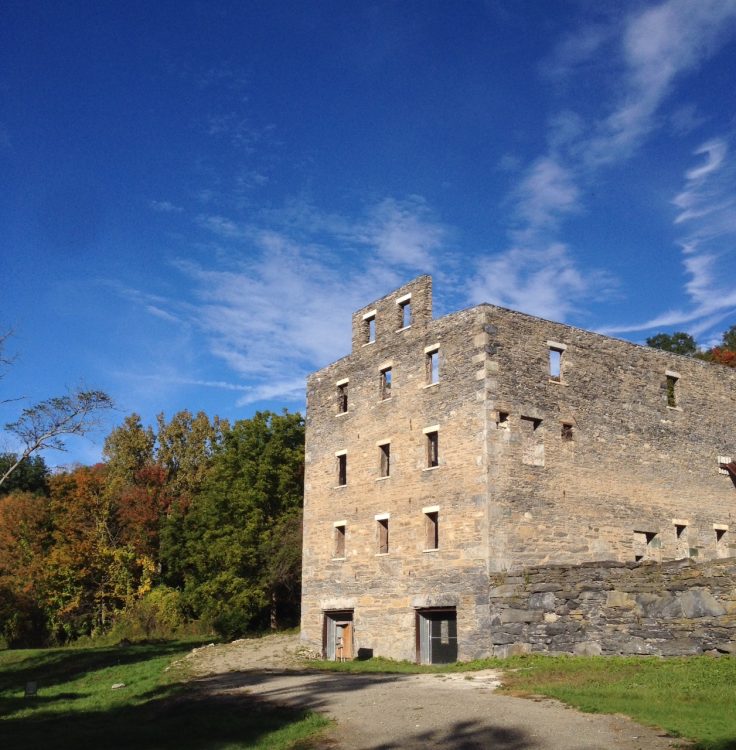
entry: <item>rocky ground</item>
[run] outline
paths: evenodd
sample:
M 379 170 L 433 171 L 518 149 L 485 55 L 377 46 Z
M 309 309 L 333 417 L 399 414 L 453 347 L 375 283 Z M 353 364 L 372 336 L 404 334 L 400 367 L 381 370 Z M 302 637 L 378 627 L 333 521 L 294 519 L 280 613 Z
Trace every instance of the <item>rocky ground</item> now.
M 583 714 L 549 699 L 529 699 L 513 697 L 495 692 L 503 675 L 493 670 L 471 673 L 404 675 L 351 674 L 313 671 L 308 666 L 309 653 L 299 647 L 298 635 L 279 635 L 197 648 L 182 660 L 200 688 L 211 695 L 250 698 L 319 711 L 336 720 L 335 728 L 321 741 L 324 749 L 369 750 L 444 748 L 452 750 L 620 750 L 661 750 L 682 747 L 682 743 L 651 729 L 637 725 L 624 717 Z

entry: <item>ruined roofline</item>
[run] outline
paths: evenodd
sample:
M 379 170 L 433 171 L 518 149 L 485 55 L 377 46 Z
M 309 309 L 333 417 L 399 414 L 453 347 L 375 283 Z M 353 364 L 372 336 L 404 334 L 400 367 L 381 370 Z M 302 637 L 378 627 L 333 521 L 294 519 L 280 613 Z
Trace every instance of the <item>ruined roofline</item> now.
M 667 357 L 677 358 L 674 362 L 683 360 L 696 363 L 700 366 L 709 366 L 718 365 L 730 372 L 734 369 L 724 365 L 673 352 L 669 352 L 625 339 L 600 333 L 595 331 L 566 323 L 545 318 L 491 303 L 484 302 L 474 305 L 470 305 L 436 317 L 432 311 L 431 322 L 433 323 L 475 310 L 486 309 L 492 311 L 498 311 L 506 315 L 518 316 L 533 321 L 538 321 L 561 327 L 568 330 L 598 337 L 604 340 L 619 342 L 639 349 Z M 422 274 L 408 281 L 379 298 L 370 302 L 353 312 L 352 316 L 360 315 L 372 309 L 381 303 L 389 300 L 407 287 L 423 280 L 428 280 L 432 283 L 433 277 L 429 274 Z M 352 356 L 353 352 L 349 350 L 347 354 L 321 367 L 307 376 L 307 382 L 324 370 L 331 368 Z
M 720 366 L 731 372 L 735 369 L 722 364 L 701 359 L 691 356 L 659 349 L 618 337 L 600 333 L 596 331 L 530 314 L 490 303 L 479 303 L 481 304 L 467 307 L 455 312 L 463 312 L 468 310 L 484 308 L 501 311 L 505 314 L 511 314 L 531 320 L 539 321 L 597 337 L 606 340 L 619 342 L 645 351 L 652 352 L 690 362 L 695 362 L 705 366 Z M 456 313 L 454 312 L 440 318 L 440 319 Z

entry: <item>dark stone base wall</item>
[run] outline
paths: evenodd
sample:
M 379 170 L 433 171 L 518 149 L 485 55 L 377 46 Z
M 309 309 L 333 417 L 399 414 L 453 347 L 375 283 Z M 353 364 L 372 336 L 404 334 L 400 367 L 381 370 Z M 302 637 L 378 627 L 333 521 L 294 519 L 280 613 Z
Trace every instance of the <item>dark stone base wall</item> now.
M 669 656 L 698 654 L 707 652 L 736 654 L 736 557 L 699 564 L 687 559 L 665 563 L 632 563 L 600 562 L 571 566 L 549 566 L 531 567 L 519 573 L 492 575 L 490 593 L 491 639 L 493 654 L 501 657 L 528 652 L 623 655 L 644 654 Z

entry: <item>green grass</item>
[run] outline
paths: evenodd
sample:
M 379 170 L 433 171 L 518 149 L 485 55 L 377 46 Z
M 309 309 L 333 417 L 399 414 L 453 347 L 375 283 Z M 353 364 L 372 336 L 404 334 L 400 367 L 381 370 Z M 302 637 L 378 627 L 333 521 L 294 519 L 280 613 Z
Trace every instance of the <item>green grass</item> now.
M 216 697 L 206 696 L 187 686 L 182 668 L 165 669 L 174 660 L 192 648 L 193 642 L 170 642 L 125 647 L 79 648 L 7 651 L 0 652 L 0 737 L 2 746 L 19 750 L 29 749 L 68 750 L 81 748 L 137 749 L 226 750 L 252 748 L 275 750 L 297 747 L 309 747 L 309 739 L 330 722 L 310 712 L 292 711 L 240 696 Z M 38 682 L 38 697 L 24 698 L 24 687 L 29 680 Z M 125 683 L 125 688 L 111 690 L 114 683 Z
M 506 672 L 505 690 L 548 695 L 587 712 L 624 714 L 642 723 L 663 728 L 672 734 L 697 741 L 698 747 L 709 750 L 736 750 L 736 658 L 688 657 L 660 659 L 652 657 L 535 657 L 515 659 L 514 671 Z
M 309 662 L 310 666 L 330 671 L 399 673 L 456 672 L 496 669 L 504 670 L 504 691 L 525 695 L 533 694 L 550 696 L 586 712 L 624 714 L 641 723 L 662 728 L 674 735 L 696 741 L 702 750 L 736 750 L 736 658 L 690 657 L 660 659 L 653 657 L 558 657 L 531 655 L 502 660 L 488 659 L 450 665 L 424 666 L 378 658 L 364 661 L 343 662 Z

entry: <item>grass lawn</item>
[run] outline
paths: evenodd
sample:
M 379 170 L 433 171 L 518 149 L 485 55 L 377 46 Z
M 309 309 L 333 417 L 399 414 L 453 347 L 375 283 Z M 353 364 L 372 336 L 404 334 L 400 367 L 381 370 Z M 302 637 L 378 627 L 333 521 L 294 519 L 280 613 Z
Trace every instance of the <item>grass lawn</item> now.
M 177 657 L 182 656 L 196 644 L 191 642 L 166 643 L 115 647 L 0 651 L 0 746 L 17 750 L 98 748 L 147 750 L 175 748 L 184 750 L 253 748 L 273 750 L 310 746 L 308 741 L 330 722 L 315 714 L 276 708 L 258 701 L 232 697 L 224 699 L 201 696 L 181 681 L 185 676 L 179 668 L 163 671 Z M 24 698 L 24 687 L 29 680 L 38 682 L 38 695 L 31 698 Z M 125 687 L 113 690 L 111 685 L 124 682 Z
M 504 670 L 504 691 L 522 695 L 539 694 L 553 697 L 586 712 L 624 714 L 641 723 L 663 728 L 673 735 L 695 740 L 703 750 L 736 750 L 736 657 L 688 657 L 663 659 L 652 657 L 557 657 L 534 655 L 501 660 L 492 659 L 441 666 L 420 666 L 412 663 L 378 659 L 340 663 L 330 662 L 309 662 L 313 667 L 337 671 L 412 673 L 423 672 L 472 671 L 491 668 Z

